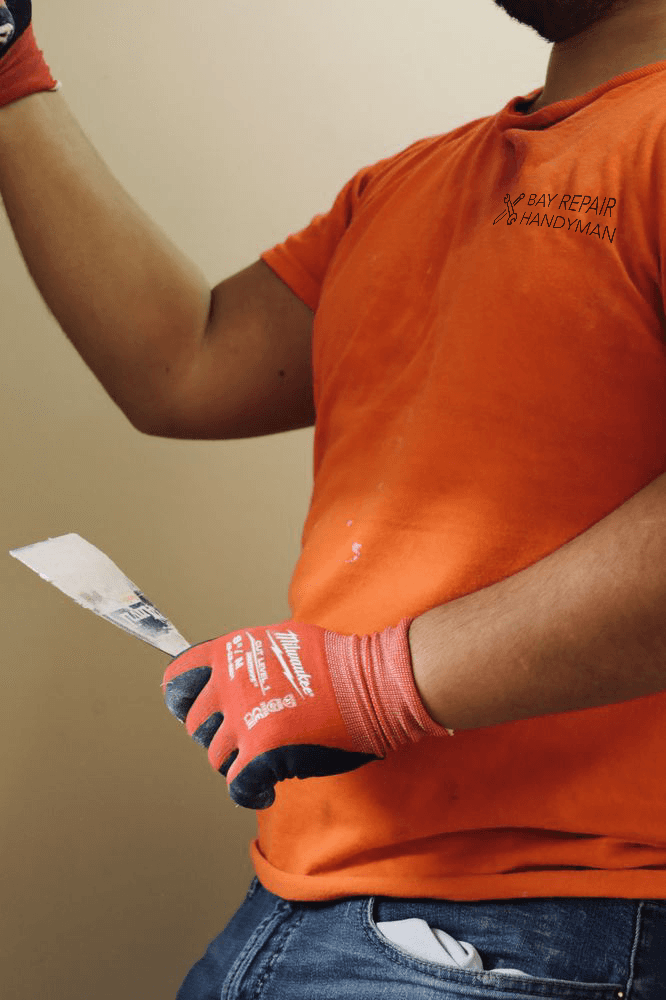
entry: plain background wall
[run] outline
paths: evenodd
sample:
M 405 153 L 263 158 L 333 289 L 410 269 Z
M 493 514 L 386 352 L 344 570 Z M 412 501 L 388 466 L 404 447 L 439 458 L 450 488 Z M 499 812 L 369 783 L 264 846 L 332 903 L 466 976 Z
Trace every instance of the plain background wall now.
M 3 694 L 0 703 L 0 990 L 4 1000 L 166 1000 L 241 903 L 252 877 L 247 845 L 255 835 L 255 813 L 233 807 L 226 784 L 163 705 L 159 683 L 169 658 L 86 612 L 6 554 L 9 549 L 74 530 L 108 553 L 192 642 L 288 618 L 287 591 L 311 494 L 312 429 L 238 442 L 174 442 L 142 436 L 132 428 L 76 354 L 41 299 L 23 263 L 4 212 L 0 212 L 0 270 L 2 453 L 0 544 L 3 634 Z M 333 4 L 298 0 L 148 0 L 93 4 L 85 0 L 33 3 L 36 36 L 76 118 L 122 184 L 216 285 L 331 207 L 336 194 L 356 171 L 421 139 L 496 112 L 512 98 L 544 84 L 549 46 L 486 0 L 336 0 Z

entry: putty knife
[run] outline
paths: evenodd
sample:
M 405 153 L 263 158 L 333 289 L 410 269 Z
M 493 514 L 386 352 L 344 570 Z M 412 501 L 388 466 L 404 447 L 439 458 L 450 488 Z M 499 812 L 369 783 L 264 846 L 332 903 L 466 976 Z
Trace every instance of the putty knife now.
M 131 634 L 174 657 L 185 650 L 191 645 L 104 553 L 77 534 L 71 533 L 10 551 L 10 554 L 82 606 Z

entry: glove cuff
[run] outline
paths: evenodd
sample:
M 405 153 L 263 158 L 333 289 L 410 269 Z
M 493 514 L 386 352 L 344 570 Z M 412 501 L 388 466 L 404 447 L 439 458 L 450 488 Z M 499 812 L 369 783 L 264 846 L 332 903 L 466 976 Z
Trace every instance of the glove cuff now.
M 364 636 L 343 636 L 333 632 L 325 632 L 326 651 L 330 673 L 343 721 L 359 746 L 368 752 L 384 757 L 387 750 L 395 750 L 419 741 L 426 736 L 454 735 L 454 731 L 442 727 L 430 717 L 417 690 L 414 679 L 409 640 L 409 629 L 414 620 L 406 618 L 395 628 L 388 628 L 382 632 Z
M 54 79 L 46 62 L 42 51 L 38 48 L 31 23 L 12 46 L 4 57 L 0 58 L 0 108 L 37 92 L 61 90 L 62 84 Z

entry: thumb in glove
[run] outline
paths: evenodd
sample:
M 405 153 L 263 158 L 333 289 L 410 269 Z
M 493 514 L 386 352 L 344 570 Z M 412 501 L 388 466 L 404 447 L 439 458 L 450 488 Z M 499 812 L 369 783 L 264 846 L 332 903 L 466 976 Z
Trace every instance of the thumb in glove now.
M 18 40 L 30 24 L 32 15 L 31 0 L 0 0 L 0 57 L 1 59 Z

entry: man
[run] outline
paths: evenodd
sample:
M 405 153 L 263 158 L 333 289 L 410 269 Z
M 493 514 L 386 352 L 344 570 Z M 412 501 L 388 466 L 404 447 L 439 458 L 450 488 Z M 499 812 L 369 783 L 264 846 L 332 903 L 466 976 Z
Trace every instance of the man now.
M 79 129 L 33 39 L 29 3 L 9 0 L 15 28 L 0 66 L 0 191 L 24 257 L 42 294 L 72 342 L 134 425 L 149 435 L 238 439 L 316 424 L 314 493 L 290 590 L 291 620 L 232 633 L 194 647 L 171 662 L 162 684 L 167 706 L 205 748 L 237 804 L 258 810 L 259 836 L 251 846 L 256 875 L 244 904 L 182 984 L 179 1000 L 227 997 L 422 998 L 503 989 L 549 996 L 666 997 L 666 830 L 664 725 L 666 680 L 666 370 L 662 271 L 665 210 L 666 3 L 506 3 L 503 9 L 556 43 L 542 92 L 512 101 L 496 115 L 425 140 L 354 175 L 329 211 L 213 290 L 119 187 Z

